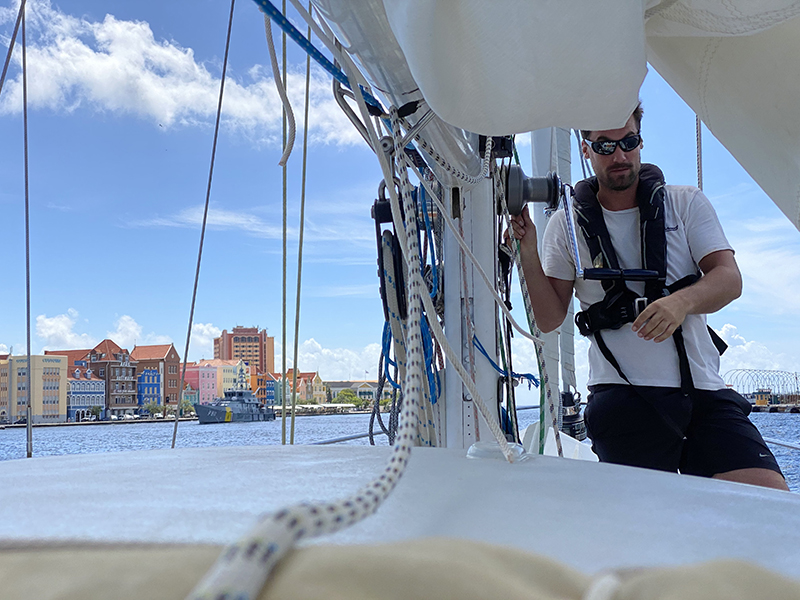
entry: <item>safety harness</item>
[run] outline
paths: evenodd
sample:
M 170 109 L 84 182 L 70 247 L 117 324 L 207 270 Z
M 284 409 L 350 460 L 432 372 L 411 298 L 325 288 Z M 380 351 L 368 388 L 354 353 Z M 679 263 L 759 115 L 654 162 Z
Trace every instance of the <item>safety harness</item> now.
M 633 322 L 648 304 L 694 283 L 702 276 L 700 272 L 688 275 L 668 286 L 666 282 L 667 248 L 664 215 L 666 191 L 663 174 L 656 165 L 642 164 L 636 196 L 640 215 L 642 264 L 643 269 L 621 269 L 597 197 L 599 186 L 596 176 L 582 181 L 575 186 L 575 203 L 576 221 L 585 238 L 594 268 L 584 269 L 584 279 L 600 280 L 606 293 L 603 299 L 575 315 L 575 323 L 583 336 L 593 335 L 598 347 L 605 358 L 626 382 L 631 383 L 603 339 L 601 332 L 606 329 L 618 329 L 627 323 Z M 688 396 L 694 387 L 682 330 L 680 325 L 673 334 L 679 361 L 682 393 Z M 727 346 L 709 326 L 708 331 L 717 350 L 722 354 Z M 627 281 L 644 281 L 644 296 L 640 296 L 628 287 Z

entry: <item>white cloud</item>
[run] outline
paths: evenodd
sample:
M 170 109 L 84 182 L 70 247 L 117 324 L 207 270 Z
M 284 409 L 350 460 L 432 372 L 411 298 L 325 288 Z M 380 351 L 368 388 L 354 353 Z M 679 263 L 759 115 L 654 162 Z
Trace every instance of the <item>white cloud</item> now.
M 4 344 L 0 344 L 0 354 L 8 354 L 9 352 L 9 347 Z
M 377 367 L 381 351 L 380 344 L 370 344 L 363 348 L 354 350 L 343 348 L 323 348 L 315 339 L 311 338 L 301 344 L 298 350 L 298 363 L 300 371 L 318 371 L 322 380 L 350 380 L 377 379 Z M 276 355 L 275 360 L 276 369 L 280 369 L 281 361 L 280 355 Z M 287 359 L 287 365 L 291 367 L 291 354 Z
M 241 230 L 258 237 L 270 239 L 282 239 L 282 231 L 280 226 L 271 224 L 253 214 L 242 211 L 233 211 L 210 207 L 207 222 L 208 228 L 222 230 Z M 175 227 L 199 229 L 202 224 L 203 214 L 203 204 L 193 207 L 187 208 L 167 217 L 158 217 L 150 220 L 134 222 L 133 226 L 146 227 Z M 287 233 L 294 238 L 297 234 L 292 228 Z
M 107 337 L 123 348 L 130 350 L 137 345 L 151 345 L 172 343 L 172 339 L 168 336 L 155 334 L 155 333 L 142 334 L 143 328 L 130 315 L 123 315 L 117 319 L 114 325 L 116 330 L 107 333 Z
M 375 283 L 360 285 L 338 286 L 323 286 L 309 292 L 309 295 L 317 297 L 366 297 L 370 298 L 375 297 L 379 292 L 379 285 L 376 279 Z
M 219 337 L 222 330 L 211 323 L 194 323 L 192 327 L 192 334 L 190 344 L 190 360 L 196 361 L 200 359 L 213 357 L 213 342 L 214 338 Z M 182 352 L 183 348 L 178 351 Z
M 51 317 L 40 315 L 36 317 L 36 336 L 44 341 L 44 350 L 62 350 L 92 348 L 97 344 L 97 340 L 87 333 L 76 333 L 74 329 L 79 314 L 75 309 L 69 308 L 67 313 Z
M 48 0 L 33 0 L 28 3 L 28 25 L 29 107 L 69 112 L 83 109 L 130 115 L 163 127 L 211 125 L 216 111 L 219 89 L 219 77 L 196 59 L 192 49 L 182 47 L 176 40 L 156 40 L 148 22 L 124 21 L 107 14 L 100 22 L 63 13 Z M 230 75 L 226 82 L 223 110 L 223 123 L 259 143 L 279 144 L 281 128 L 281 106 L 271 75 L 264 66 L 256 64 L 246 69 L 229 69 L 229 73 L 244 72 L 244 76 Z M 333 100 L 329 76 L 316 67 L 311 75 L 309 132 L 312 143 L 352 145 L 363 141 Z M 21 74 L 17 71 L 16 77 L 7 81 L 0 107 L 0 113 L 18 113 L 21 109 Z M 305 73 L 299 68 L 289 70 L 288 81 L 289 96 L 296 114 L 302 115 Z M 16 9 L 2 9 L 0 13 L 0 24 L 10 25 L 16 15 Z
M 783 353 L 772 352 L 767 345 L 757 341 L 749 341 L 739 334 L 737 327 L 730 324 L 725 324 L 719 334 L 729 347 L 720 359 L 720 372 L 723 377 L 731 370 L 744 369 L 781 370 L 793 372 L 800 370 L 800 365 L 797 358 Z

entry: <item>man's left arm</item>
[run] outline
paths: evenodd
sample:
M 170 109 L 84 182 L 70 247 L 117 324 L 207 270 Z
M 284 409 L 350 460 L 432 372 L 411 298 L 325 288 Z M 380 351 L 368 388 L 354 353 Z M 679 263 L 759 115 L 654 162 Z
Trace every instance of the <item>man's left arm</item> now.
M 742 278 L 732 250 L 719 250 L 709 254 L 699 261 L 699 266 L 704 275 L 696 283 L 658 300 L 647 306 L 633 323 L 632 328 L 643 339 L 661 342 L 669 338 L 689 314 L 709 314 L 719 310 L 740 296 L 742 291 Z

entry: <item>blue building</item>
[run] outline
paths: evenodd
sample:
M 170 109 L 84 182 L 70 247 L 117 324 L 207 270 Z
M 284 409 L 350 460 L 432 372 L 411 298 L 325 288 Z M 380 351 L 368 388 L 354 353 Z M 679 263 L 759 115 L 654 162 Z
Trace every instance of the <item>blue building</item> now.
M 266 373 L 265 376 L 264 386 L 266 394 L 265 395 L 265 404 L 268 406 L 274 406 L 276 399 L 280 394 L 276 394 L 276 389 L 279 384 L 275 377 L 270 373 Z
M 137 380 L 137 402 L 140 412 L 147 404 L 154 403 L 161 405 L 161 376 L 157 369 L 149 369 L 145 368 L 138 373 Z
M 72 368 L 67 375 L 68 382 L 67 399 L 67 421 L 78 422 L 92 419 L 93 406 L 100 407 L 100 413 L 96 418 L 103 421 L 106 417 L 105 392 L 105 381 L 95 374 L 86 361 L 76 360 Z M 95 414 L 98 409 L 94 409 Z

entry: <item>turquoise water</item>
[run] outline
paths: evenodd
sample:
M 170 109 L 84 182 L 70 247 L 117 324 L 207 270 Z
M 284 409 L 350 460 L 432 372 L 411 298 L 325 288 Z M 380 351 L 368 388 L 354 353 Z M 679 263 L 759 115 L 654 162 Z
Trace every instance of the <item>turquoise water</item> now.
M 173 422 L 148 422 L 76 426 L 38 427 L 33 430 L 34 456 L 91 453 L 168 448 L 172 442 Z M 270 445 L 281 443 L 281 419 L 273 422 L 200 425 L 195 421 L 179 423 L 177 445 L 183 447 Z M 367 432 L 370 416 L 365 414 L 297 417 L 295 424 L 295 444 L 305 444 Z M 755 413 L 750 416 L 763 436 L 800 444 L 800 414 L 766 413 Z M 771 446 L 792 490 L 800 493 L 800 451 L 776 446 Z M 24 458 L 26 433 L 24 428 L 7 428 L 0 431 L 0 460 Z M 538 410 L 527 410 L 518 412 L 521 430 L 538 418 Z M 369 440 L 365 438 L 344 443 L 362 445 L 369 444 Z M 376 444 L 387 445 L 385 436 L 375 436 Z

